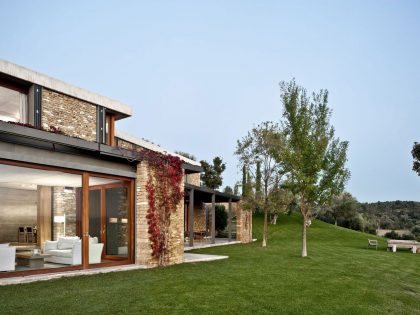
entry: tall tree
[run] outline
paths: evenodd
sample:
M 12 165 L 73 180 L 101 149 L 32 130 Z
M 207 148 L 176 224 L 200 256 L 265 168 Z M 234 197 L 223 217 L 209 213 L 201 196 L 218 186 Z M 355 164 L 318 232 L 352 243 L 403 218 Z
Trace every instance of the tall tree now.
M 225 193 L 233 194 L 233 189 L 229 186 L 225 186 L 225 188 L 223 190 L 224 194 Z
M 247 168 L 245 164 L 243 164 L 242 169 L 242 196 L 244 196 L 244 198 L 247 194 Z
M 182 156 L 194 161 L 196 161 L 196 157 L 193 155 L 189 153 L 181 151 L 175 151 L 175 153 Z
M 413 146 L 413 148 L 411 152 L 413 159 L 414 159 L 413 164 L 412 170 L 415 171 L 420 177 L 420 143 L 415 142 Z
M 233 194 L 235 195 L 239 195 L 239 184 L 237 181 L 234 186 L 234 189 Z
M 261 181 L 261 161 L 257 161 L 256 164 L 256 168 L 255 185 L 255 194 L 256 198 L 260 198 L 262 197 L 262 193 L 261 186 L 262 186 Z
M 281 164 L 275 161 L 272 151 L 280 152 L 283 144 L 282 135 L 279 131 L 279 125 L 271 122 L 265 122 L 251 129 L 245 137 L 238 141 L 235 153 L 238 157 L 241 165 L 246 165 L 249 173 L 249 177 L 256 177 L 257 165 L 261 165 L 261 184 L 262 198 L 256 198 L 256 194 L 250 194 L 246 199 L 244 204 L 249 210 L 253 210 L 259 208 L 264 210 L 264 222 L 262 246 L 267 247 L 268 226 L 267 222 L 268 218 L 269 204 L 269 193 L 276 184 L 276 179 L 281 178 L 283 174 Z
M 340 194 L 344 190 L 345 184 L 351 175 L 346 167 L 348 142 L 335 138 L 334 128 L 330 124 L 331 111 L 328 106 L 328 90 L 322 90 L 309 96 L 305 88 L 298 85 L 293 81 L 280 83 L 281 98 L 283 105 L 283 112 L 282 125 L 286 139 L 286 149 L 276 156 L 283 163 L 288 172 L 287 183 L 288 188 L 299 198 L 300 210 L 303 218 L 302 231 L 302 257 L 307 257 L 307 227 L 310 221 L 312 208 L 316 206 L 323 206 L 331 200 L 332 196 Z
M 217 189 L 222 185 L 223 181 L 222 173 L 226 168 L 226 166 L 221 157 L 215 157 L 213 160 L 213 164 L 211 164 L 205 161 L 204 160 L 200 161 L 203 171 L 201 175 L 201 179 L 203 183 L 205 186 L 213 189 Z

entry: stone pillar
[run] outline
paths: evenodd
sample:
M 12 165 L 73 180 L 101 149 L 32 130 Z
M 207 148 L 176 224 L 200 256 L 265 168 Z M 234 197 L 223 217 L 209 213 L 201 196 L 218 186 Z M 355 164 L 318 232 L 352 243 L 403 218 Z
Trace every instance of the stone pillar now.
M 215 244 L 215 233 L 216 235 L 215 226 L 215 195 L 213 192 L 212 197 L 212 207 L 211 205 L 212 212 L 211 210 L 212 216 L 211 233 L 211 243 L 214 244 Z
M 153 257 L 149 238 L 147 218 L 146 219 L 148 208 L 149 208 L 146 187 L 149 174 L 149 167 L 147 162 L 143 161 L 137 165 L 137 169 L 136 194 L 135 198 L 136 206 L 136 223 L 135 228 L 136 232 L 135 253 L 135 263 L 150 267 L 158 266 L 158 261 Z M 184 200 L 181 200 L 175 212 L 171 214 L 170 234 L 168 260 L 169 260 L 168 264 L 175 264 L 183 262 L 184 242 Z
M 238 202 L 236 207 L 237 219 L 237 240 L 242 242 L 243 243 L 248 243 L 252 242 L 252 212 L 250 211 L 243 210 L 240 202 Z

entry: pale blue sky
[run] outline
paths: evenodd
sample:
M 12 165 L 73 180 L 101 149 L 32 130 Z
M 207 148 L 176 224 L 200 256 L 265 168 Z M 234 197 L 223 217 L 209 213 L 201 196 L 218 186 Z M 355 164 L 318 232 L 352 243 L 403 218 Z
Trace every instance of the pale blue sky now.
M 347 189 L 361 201 L 396 200 L 420 200 L 420 179 L 411 170 L 411 148 L 414 141 L 420 141 L 420 2 L 415 1 L 123 1 L 15 1 L 0 0 L 0 58 L 13 62 L 129 104 L 134 108 L 134 117 L 118 123 L 118 128 L 151 140 L 169 149 L 186 151 L 208 161 L 217 154 L 227 162 L 224 184 L 233 185 L 241 176 L 237 168 L 237 159 L 233 154 L 236 143 L 253 125 L 265 120 L 278 120 L 281 114 L 278 81 L 294 78 L 310 90 L 324 88 L 330 90 L 330 105 L 334 112 L 332 120 L 340 137 L 350 141 L 348 168 L 353 172 Z

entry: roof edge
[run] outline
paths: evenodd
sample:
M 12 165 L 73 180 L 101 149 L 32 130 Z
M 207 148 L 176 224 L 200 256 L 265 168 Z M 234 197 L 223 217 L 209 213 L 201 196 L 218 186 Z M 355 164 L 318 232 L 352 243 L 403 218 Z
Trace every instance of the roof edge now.
M 116 129 L 115 134 L 116 137 L 126 141 L 140 146 L 153 151 L 158 152 L 165 154 L 179 157 L 182 161 L 191 165 L 197 166 L 201 168 L 201 164 L 198 162 L 185 157 L 174 152 L 163 148 L 158 145 L 155 144 L 129 134 Z
M 123 103 L 87 90 L 78 87 L 35 71 L 13 63 L 2 59 L 0 59 L 0 72 L 13 77 L 39 85 L 88 102 L 105 107 L 122 114 L 127 117 L 134 115 L 131 107 Z

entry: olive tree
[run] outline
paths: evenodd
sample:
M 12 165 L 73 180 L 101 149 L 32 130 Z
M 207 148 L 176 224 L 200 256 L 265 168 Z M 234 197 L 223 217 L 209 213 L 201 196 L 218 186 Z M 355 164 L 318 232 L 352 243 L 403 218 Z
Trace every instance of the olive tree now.
M 247 181 L 243 180 L 248 189 L 245 189 L 245 194 L 243 195 L 244 205 L 248 210 L 263 209 L 264 215 L 264 221 L 262 247 L 267 247 L 268 226 L 267 222 L 270 203 L 269 196 L 270 191 L 277 185 L 278 181 L 283 175 L 283 171 L 282 164 L 276 161 L 273 152 L 281 152 L 283 144 L 283 136 L 279 129 L 279 125 L 271 122 L 264 122 L 253 128 L 245 137 L 238 141 L 235 153 L 239 158 L 240 163 L 243 169 L 243 173 L 247 175 Z M 261 179 L 261 183 L 257 185 L 260 192 L 256 193 L 249 191 L 253 187 L 248 187 L 252 177 L 254 180 L 254 188 L 257 175 Z

